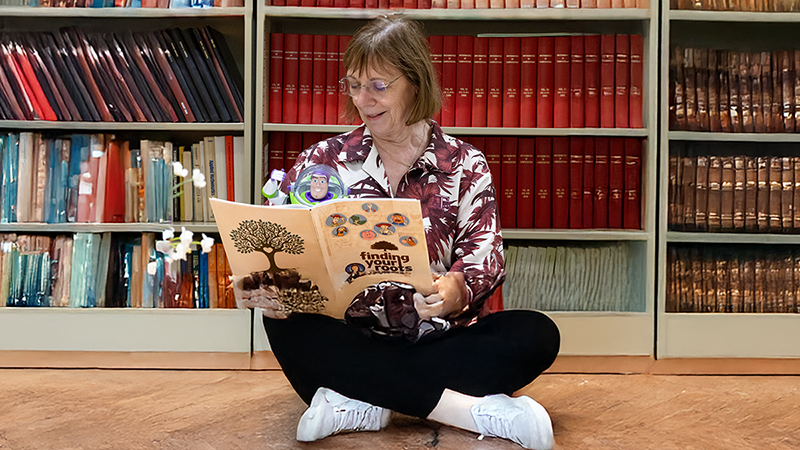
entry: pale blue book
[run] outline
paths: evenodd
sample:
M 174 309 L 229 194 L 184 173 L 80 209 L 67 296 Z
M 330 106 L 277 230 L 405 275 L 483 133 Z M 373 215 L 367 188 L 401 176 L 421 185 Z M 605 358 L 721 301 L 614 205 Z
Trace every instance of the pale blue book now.
M 54 181 L 54 191 L 53 195 L 55 199 L 55 223 L 64 223 L 67 221 L 66 216 L 69 191 L 69 165 L 71 149 L 71 139 L 67 138 L 59 139 L 59 151 L 58 166 L 55 171 L 56 175 L 56 181 Z
M 74 237 L 70 293 L 70 297 L 69 306 L 82 308 L 94 306 L 93 285 L 94 281 L 93 274 L 93 262 L 95 235 L 91 233 L 76 233 Z
M 9 292 L 6 301 L 6 306 L 21 306 L 24 276 L 24 269 L 22 266 L 22 257 L 15 245 L 10 252 L 7 260 L 10 265 L 9 274 Z
M 58 182 L 57 178 L 57 171 L 59 166 L 58 161 L 60 154 L 58 146 L 60 143 L 60 139 L 48 139 L 47 144 L 49 147 L 48 156 L 48 160 L 46 168 L 46 176 L 43 199 L 43 221 L 46 223 L 56 223 L 56 209 L 55 186 Z
M 16 214 L 16 208 L 19 146 L 19 134 L 15 133 L 11 133 L 7 135 L 5 145 L 5 151 L 3 154 L 3 173 L 2 178 L 4 202 L 3 207 L 2 223 L 13 223 L 17 221 Z
M 66 222 L 74 223 L 77 219 L 79 184 L 81 172 L 81 164 L 84 160 L 88 165 L 89 149 L 89 144 L 90 140 L 88 135 L 73 135 L 71 142 L 69 164 L 68 189 L 67 197 L 66 218 Z

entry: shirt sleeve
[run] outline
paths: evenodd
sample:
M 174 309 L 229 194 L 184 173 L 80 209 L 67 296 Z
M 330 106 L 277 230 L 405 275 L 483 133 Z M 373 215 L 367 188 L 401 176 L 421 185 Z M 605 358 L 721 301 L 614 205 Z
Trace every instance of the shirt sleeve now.
M 465 275 L 469 300 L 468 306 L 460 314 L 450 319 L 454 325 L 467 324 L 481 313 L 484 304 L 496 288 L 501 285 L 505 277 L 504 266 L 503 243 L 500 228 L 495 190 L 487 163 L 482 153 L 473 150 L 465 161 L 461 182 L 456 231 L 453 249 L 453 263 L 449 271 L 461 272 Z

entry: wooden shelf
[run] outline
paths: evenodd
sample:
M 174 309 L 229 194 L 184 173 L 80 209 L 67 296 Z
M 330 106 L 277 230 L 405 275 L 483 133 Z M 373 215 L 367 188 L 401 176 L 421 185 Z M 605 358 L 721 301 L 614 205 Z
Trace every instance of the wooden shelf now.
M 474 135 L 497 136 L 590 136 L 613 137 L 647 137 L 649 133 L 648 129 L 618 128 L 517 128 L 495 127 L 441 127 L 444 132 L 451 135 Z M 263 123 L 262 131 L 307 132 L 340 133 L 349 132 L 357 126 L 351 125 L 292 124 Z
M 162 131 L 179 132 L 183 131 L 212 132 L 242 132 L 246 129 L 243 123 L 175 123 L 153 122 L 71 122 L 34 120 L 32 121 L 6 120 L 0 122 L 0 129 L 9 129 L 31 131 L 53 130 L 60 131 L 81 131 L 102 132 L 125 131 Z
M 733 22 L 794 23 L 800 23 L 800 13 L 796 12 L 752 12 L 730 11 L 704 11 L 682 10 L 669 10 L 669 21 Z
M 172 226 L 179 234 L 182 226 L 194 232 L 217 233 L 217 227 L 215 223 L 199 222 L 174 222 L 172 223 L 62 223 L 58 224 L 38 223 L 6 223 L 0 224 L 0 232 L 7 233 L 75 233 L 132 232 L 154 232 L 159 233 Z
M 338 8 L 265 6 L 263 10 L 265 16 L 277 18 L 326 19 L 371 19 L 390 14 L 401 14 L 417 20 L 453 20 L 457 21 L 472 20 L 548 21 L 553 20 L 586 21 L 627 21 L 648 20 L 651 12 L 647 9 L 627 8 L 605 9 L 574 9 L 554 8 L 538 9 L 534 8 L 506 9 L 364 9 Z
M 669 141 L 709 141 L 732 142 L 796 142 L 800 143 L 800 133 L 730 133 L 708 132 L 674 131 L 670 131 L 668 135 Z
M 559 240 L 582 241 L 646 241 L 651 238 L 651 234 L 645 231 L 627 230 L 567 230 L 511 229 L 502 230 L 503 238 L 509 240 Z
M 7 6 L 0 6 L 0 17 L 14 17 L 71 18 L 88 18 L 105 19 L 109 18 L 140 19 L 152 18 L 211 17 L 244 17 L 248 12 L 249 8 L 243 7 L 215 8 L 120 8 L 116 7 L 94 8 L 73 7 L 68 8 L 27 7 Z

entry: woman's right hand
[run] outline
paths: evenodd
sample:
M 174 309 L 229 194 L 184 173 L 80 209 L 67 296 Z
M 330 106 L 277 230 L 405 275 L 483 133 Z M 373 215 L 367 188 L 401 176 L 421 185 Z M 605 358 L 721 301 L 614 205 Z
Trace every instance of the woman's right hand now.
M 262 288 L 251 290 L 243 290 L 243 281 L 244 277 L 232 277 L 232 284 L 236 300 L 237 307 L 242 309 L 249 308 L 261 308 L 264 316 L 275 319 L 283 319 L 287 318 L 287 314 L 277 300 L 278 293 L 275 287 L 271 286 L 267 289 Z

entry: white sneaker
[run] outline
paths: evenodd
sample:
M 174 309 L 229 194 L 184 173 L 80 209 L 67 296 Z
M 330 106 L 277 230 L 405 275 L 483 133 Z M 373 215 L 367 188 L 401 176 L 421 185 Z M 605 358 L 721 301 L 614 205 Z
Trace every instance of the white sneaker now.
M 333 434 L 351 431 L 378 431 L 388 425 L 391 411 L 380 407 L 346 397 L 328 388 L 319 388 L 316 392 L 309 407 L 300 418 L 297 430 L 297 440 L 303 442 L 309 442 L 321 439 Z
M 485 402 L 472 406 L 471 413 L 479 431 L 483 435 L 491 437 L 500 437 L 514 441 L 526 449 L 545 450 L 551 450 L 554 444 L 552 425 L 550 418 L 545 408 L 531 398 L 524 396 L 513 398 L 503 394 L 486 396 Z

